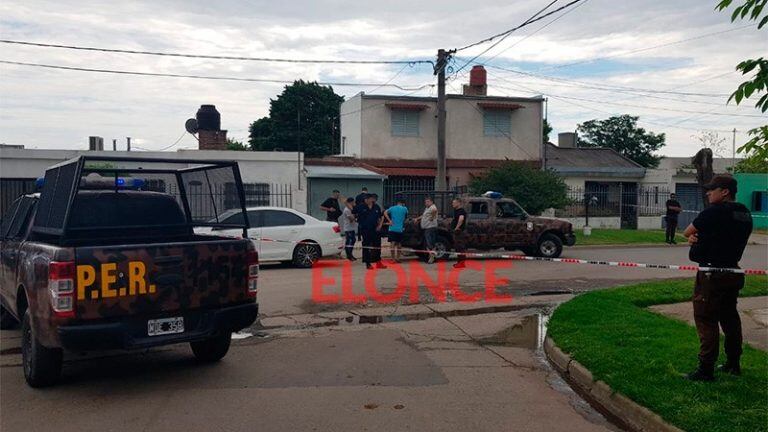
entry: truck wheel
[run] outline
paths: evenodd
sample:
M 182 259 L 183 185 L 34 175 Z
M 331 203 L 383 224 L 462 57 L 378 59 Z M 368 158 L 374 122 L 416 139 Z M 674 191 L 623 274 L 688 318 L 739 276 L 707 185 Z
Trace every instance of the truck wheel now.
M 198 361 L 209 363 L 215 362 L 221 360 L 227 353 L 229 349 L 231 341 L 231 333 L 229 332 L 204 340 L 190 343 L 193 353 Z
M 0 305 L 0 329 L 4 329 L 3 330 L 15 328 L 18 323 L 17 321 L 6 308 Z
M 438 235 L 435 240 L 434 248 L 435 260 L 447 259 L 450 254 L 451 245 L 449 240 L 443 235 Z
M 553 234 L 548 233 L 543 235 L 542 235 L 539 241 L 537 251 L 537 255 L 547 258 L 556 258 L 560 256 L 562 252 L 563 246 L 561 239 L 557 236 Z
M 61 349 L 53 348 L 48 348 L 40 344 L 36 336 L 36 333 L 32 326 L 29 309 L 27 309 L 24 314 L 22 321 L 22 358 L 24 375 L 27 382 L 30 386 L 36 388 L 50 386 L 56 383 L 60 376 L 62 365 L 63 353 Z
M 319 246 L 313 243 L 305 242 L 296 246 L 293 253 L 293 259 L 292 261 L 295 266 L 301 268 L 310 268 L 320 257 L 321 252 Z

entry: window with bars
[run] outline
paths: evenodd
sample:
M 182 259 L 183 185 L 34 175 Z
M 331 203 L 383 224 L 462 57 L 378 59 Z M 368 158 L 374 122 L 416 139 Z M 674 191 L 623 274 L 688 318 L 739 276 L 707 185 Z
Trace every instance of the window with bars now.
M 391 132 L 392 136 L 413 137 L 419 137 L 419 121 L 420 111 L 414 110 L 392 109 L 391 112 Z
M 483 111 L 483 132 L 484 136 L 493 137 L 501 137 L 508 136 L 511 131 L 511 112 L 508 110 L 496 110 L 488 109 Z

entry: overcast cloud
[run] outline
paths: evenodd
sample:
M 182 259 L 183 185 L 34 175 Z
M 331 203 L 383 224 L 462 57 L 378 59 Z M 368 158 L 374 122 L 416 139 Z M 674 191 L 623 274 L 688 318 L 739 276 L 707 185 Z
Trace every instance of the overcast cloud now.
M 5 39 L 138 50 L 266 57 L 399 60 L 433 58 L 437 48 L 462 46 L 517 25 L 549 2 L 545 1 L 359 1 L 137 1 L 127 2 L 6 0 L 0 3 L 0 35 Z M 489 65 L 600 85 L 614 85 L 713 94 L 728 94 L 743 80 L 733 67 L 743 59 L 767 55 L 768 31 L 749 28 L 626 55 L 617 54 L 744 26 L 745 22 L 729 23 L 729 13 L 714 12 L 715 0 L 591 0 L 533 35 L 548 19 L 517 32 L 478 61 L 498 54 Z M 268 113 L 269 100 L 281 92 L 282 84 L 273 84 L 115 75 L 0 65 L 0 142 L 36 148 L 86 148 L 88 135 L 104 136 L 106 142 L 131 136 L 138 147 L 154 150 L 169 146 L 183 134 L 183 123 L 203 104 L 215 104 L 222 114 L 222 124 L 231 137 L 245 141 L 249 123 Z M 528 96 L 541 93 L 549 97 L 548 114 L 556 132 L 573 130 L 582 121 L 626 113 L 639 115 L 646 129 L 667 134 L 666 155 L 687 156 L 698 150 L 697 131 L 715 129 L 731 143 L 730 129 L 738 129 L 737 142 L 744 142 L 746 131 L 768 120 L 748 102 L 740 107 L 726 104 L 727 97 L 679 96 L 658 93 L 653 97 L 587 88 L 564 82 L 519 75 L 489 67 L 489 94 Z M 316 65 L 204 60 L 75 51 L 1 44 L 1 60 L 108 69 L 287 80 L 295 79 L 374 83 L 390 81 L 406 87 L 434 83 L 430 66 Z M 394 88 L 335 87 L 335 91 L 348 97 L 358 92 L 406 94 Z M 484 49 L 486 45 L 460 53 L 453 69 Z M 449 90 L 456 93 L 466 78 L 463 71 L 450 83 Z M 195 147 L 194 137 L 184 136 L 177 147 Z M 571 66 L 562 65 L 600 57 L 611 57 Z M 435 94 L 429 87 L 416 95 Z

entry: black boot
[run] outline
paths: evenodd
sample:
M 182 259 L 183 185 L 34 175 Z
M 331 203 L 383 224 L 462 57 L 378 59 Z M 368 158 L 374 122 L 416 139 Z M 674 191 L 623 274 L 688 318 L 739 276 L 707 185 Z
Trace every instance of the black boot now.
M 702 369 L 700 365 L 696 370 L 686 375 L 685 374 L 685 378 L 691 381 L 707 381 L 707 382 L 715 380 L 713 372 L 714 371 Z
M 733 361 L 729 360 L 723 364 L 717 367 L 717 371 L 724 373 L 728 373 L 732 375 L 739 376 L 741 375 L 741 370 L 740 366 L 739 361 Z

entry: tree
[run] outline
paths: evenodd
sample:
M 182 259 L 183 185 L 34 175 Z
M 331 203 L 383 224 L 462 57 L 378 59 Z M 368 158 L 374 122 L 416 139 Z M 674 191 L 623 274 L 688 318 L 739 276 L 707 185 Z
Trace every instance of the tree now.
M 691 136 L 700 142 L 702 148 L 709 148 L 716 157 L 725 157 L 727 153 L 727 147 L 725 144 L 726 139 L 720 137 L 718 133 L 714 131 L 703 131 L 696 135 Z
M 768 111 L 768 59 L 762 57 L 755 59 L 748 59 L 741 62 L 735 67 L 745 75 L 754 72 L 754 77 L 740 84 L 727 101 L 735 100 L 737 105 L 753 96 L 758 98 L 755 107 L 763 112 Z M 768 160 L 768 125 L 751 129 L 748 133 L 751 138 L 737 150 L 747 155 L 747 159 L 755 158 L 754 160 L 745 164 L 751 166 L 759 166 Z M 768 0 L 745 0 L 743 4 L 734 9 L 731 16 L 732 22 L 738 19 L 745 19 L 758 22 L 757 27 L 758 31 L 768 24 L 768 9 L 764 9 L 768 4 Z M 720 0 L 716 8 L 721 11 L 731 6 L 734 0 Z
M 339 133 L 339 113 L 340 105 L 344 100 L 342 96 L 336 94 L 330 86 L 322 86 L 315 82 L 306 82 L 299 80 L 285 87 L 282 93 L 275 99 L 270 100 L 269 116 L 257 120 L 250 125 L 249 144 L 253 150 L 272 150 L 297 151 L 298 147 L 309 157 L 331 155 Z
M 246 151 L 249 149 L 242 142 L 231 138 L 227 138 L 227 150 L 242 151 Z
M 762 159 L 754 157 L 748 157 L 737 162 L 734 168 L 733 173 L 761 173 L 768 174 L 768 159 L 764 158 Z
M 607 147 L 615 150 L 622 155 L 647 168 L 654 168 L 658 165 L 660 157 L 653 154 L 665 145 L 665 133 L 656 134 L 652 132 L 647 132 L 642 128 L 637 127 L 638 116 L 626 115 L 614 116 L 604 120 L 591 120 L 579 125 L 577 129 L 579 133 L 578 144 L 582 147 Z
M 543 139 L 544 143 L 548 143 L 550 138 L 549 139 L 549 134 L 551 133 L 553 129 L 551 125 L 546 118 L 544 119 L 543 120 Z
M 561 208 L 568 204 L 567 186 L 562 178 L 554 171 L 537 169 L 525 163 L 512 161 L 508 161 L 501 166 L 487 170 L 481 175 L 470 181 L 470 191 L 475 194 L 481 194 L 489 190 L 500 192 L 506 196 L 512 197 L 527 211 L 532 214 L 539 214 L 547 208 Z

